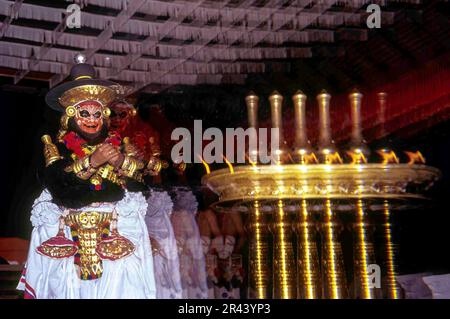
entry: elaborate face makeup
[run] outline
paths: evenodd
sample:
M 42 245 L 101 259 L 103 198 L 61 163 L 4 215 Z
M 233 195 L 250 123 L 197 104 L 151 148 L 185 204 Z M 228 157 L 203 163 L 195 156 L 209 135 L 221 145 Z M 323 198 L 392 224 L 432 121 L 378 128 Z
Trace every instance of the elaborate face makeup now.
M 110 124 L 112 129 L 118 131 L 118 132 L 122 132 L 125 130 L 129 123 L 132 113 L 130 106 L 122 102 L 118 102 L 110 106 L 111 110 L 110 121 Z
M 98 133 L 102 128 L 104 121 L 102 110 L 103 110 L 102 106 L 99 102 L 95 101 L 86 101 L 77 105 L 76 109 L 77 109 L 75 116 L 75 121 L 79 129 L 85 133 L 92 135 Z

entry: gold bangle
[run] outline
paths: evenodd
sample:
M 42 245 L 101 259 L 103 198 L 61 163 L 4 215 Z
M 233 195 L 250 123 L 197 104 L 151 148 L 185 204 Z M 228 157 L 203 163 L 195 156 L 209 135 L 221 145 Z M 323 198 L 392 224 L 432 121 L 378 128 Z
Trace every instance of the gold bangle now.
M 73 172 L 76 174 L 80 173 L 83 169 L 83 164 L 82 160 L 78 160 L 74 162 L 72 168 L 73 166 Z
M 65 171 L 69 172 L 71 171 L 81 178 L 86 176 L 86 174 L 92 174 L 96 172 L 97 170 L 91 166 L 90 160 L 90 156 L 86 156 L 82 158 L 77 160 L 71 165 L 71 169 Z
M 120 170 L 119 171 L 119 175 L 126 176 L 135 179 L 139 181 L 142 181 L 142 175 L 138 173 L 138 171 L 144 168 L 144 163 L 141 161 L 134 158 L 130 156 L 126 155 L 123 163 Z
M 129 165 L 130 159 L 130 157 L 129 156 L 125 156 L 124 160 L 122 164 L 121 169 L 126 170 L 127 170 Z
M 146 170 L 147 174 L 154 176 L 158 175 L 162 169 L 164 164 L 163 161 L 158 158 L 154 157 L 152 157 L 149 161 L 147 165 L 147 169 Z
M 83 168 L 87 170 L 91 167 L 90 163 L 90 159 L 89 156 L 85 156 L 81 161 L 82 161 Z
M 130 165 L 128 169 L 128 175 L 129 177 L 133 176 L 133 175 L 136 170 L 137 166 L 136 161 L 130 158 Z

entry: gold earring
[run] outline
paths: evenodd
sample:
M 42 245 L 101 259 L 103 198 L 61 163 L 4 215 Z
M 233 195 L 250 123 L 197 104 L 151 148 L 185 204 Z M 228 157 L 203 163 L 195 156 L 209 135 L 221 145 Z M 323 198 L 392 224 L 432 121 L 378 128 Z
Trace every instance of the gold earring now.
M 111 110 L 107 107 L 106 106 L 103 110 L 103 115 L 105 118 L 109 118 L 110 114 L 111 114 Z
M 75 116 L 76 112 L 76 108 L 73 106 L 68 106 L 65 110 L 66 114 L 68 117 L 72 117 Z
M 132 108 L 130 112 L 133 117 L 136 116 L 137 112 L 138 111 L 134 108 Z

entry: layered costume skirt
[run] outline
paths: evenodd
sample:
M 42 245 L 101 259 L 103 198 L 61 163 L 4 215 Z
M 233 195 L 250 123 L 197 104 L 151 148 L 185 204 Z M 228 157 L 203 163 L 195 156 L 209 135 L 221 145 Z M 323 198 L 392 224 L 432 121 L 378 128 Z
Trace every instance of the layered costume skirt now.
M 24 291 L 25 298 L 64 299 L 116 299 L 120 298 L 135 299 L 147 299 L 156 298 L 156 292 L 153 263 L 152 251 L 146 224 L 144 219 L 147 211 L 147 201 L 141 193 L 126 192 L 123 199 L 114 203 L 96 203 L 79 209 L 75 212 L 59 206 L 53 203 L 49 192 L 45 189 L 34 202 L 31 217 L 33 227 L 27 261 L 17 288 Z M 113 211 L 117 217 L 117 230 L 122 242 L 128 243 L 134 249 L 129 254 L 122 258 L 99 258 L 95 250 L 104 239 L 111 238 L 112 234 L 107 223 L 105 229 L 99 233 L 100 237 L 91 232 L 82 233 L 65 224 L 61 229 L 60 218 L 67 218 L 71 214 L 84 222 L 94 222 L 100 218 L 106 219 Z M 78 253 L 71 256 L 49 256 L 43 253 L 42 243 L 51 242 L 60 229 L 63 233 L 62 241 L 69 244 L 74 243 L 73 247 L 78 247 Z M 90 251 L 90 258 L 95 257 L 94 268 L 86 270 L 83 262 L 86 258 L 86 251 Z M 81 248 L 79 243 L 85 234 L 84 241 L 91 245 L 89 249 Z M 92 240 L 86 240 L 91 233 Z M 84 214 L 82 218 L 74 214 Z M 80 251 L 84 250 L 84 255 L 80 256 Z

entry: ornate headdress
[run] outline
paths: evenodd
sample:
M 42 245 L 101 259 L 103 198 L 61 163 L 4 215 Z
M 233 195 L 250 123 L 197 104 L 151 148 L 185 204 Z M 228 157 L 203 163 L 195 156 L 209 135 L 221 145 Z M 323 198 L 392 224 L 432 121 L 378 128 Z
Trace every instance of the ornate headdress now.
M 55 110 L 62 112 L 66 112 L 68 116 L 71 116 L 75 106 L 85 101 L 96 101 L 102 105 L 106 111 L 108 104 L 116 98 L 116 90 L 112 87 L 118 85 L 114 82 L 95 78 L 95 70 L 93 66 L 85 63 L 85 57 L 82 55 L 77 55 L 76 60 L 77 64 L 72 67 L 70 74 L 71 81 L 62 84 L 49 91 L 46 96 L 46 103 Z
M 102 106 L 103 118 L 108 118 L 111 112 L 108 106 L 116 97 L 116 90 L 114 87 L 119 85 L 112 81 L 97 79 L 95 77 L 95 70 L 93 66 L 85 63 L 85 57 L 79 53 L 75 58 L 76 64 L 72 68 L 70 74 L 71 81 L 62 84 L 49 91 L 46 96 L 46 103 L 54 110 L 65 113 L 61 118 L 61 127 L 58 136 L 58 140 L 62 140 L 68 129 L 68 122 L 70 118 L 75 116 L 77 107 L 88 101 L 94 101 Z
M 137 113 L 135 106 L 136 102 L 137 102 L 137 98 L 133 93 L 133 88 L 129 86 L 119 85 L 118 84 L 111 87 L 116 91 L 116 98 L 115 100 L 111 102 L 110 107 L 111 107 L 116 104 L 120 103 L 126 105 L 130 110 L 130 115 L 135 116 Z

